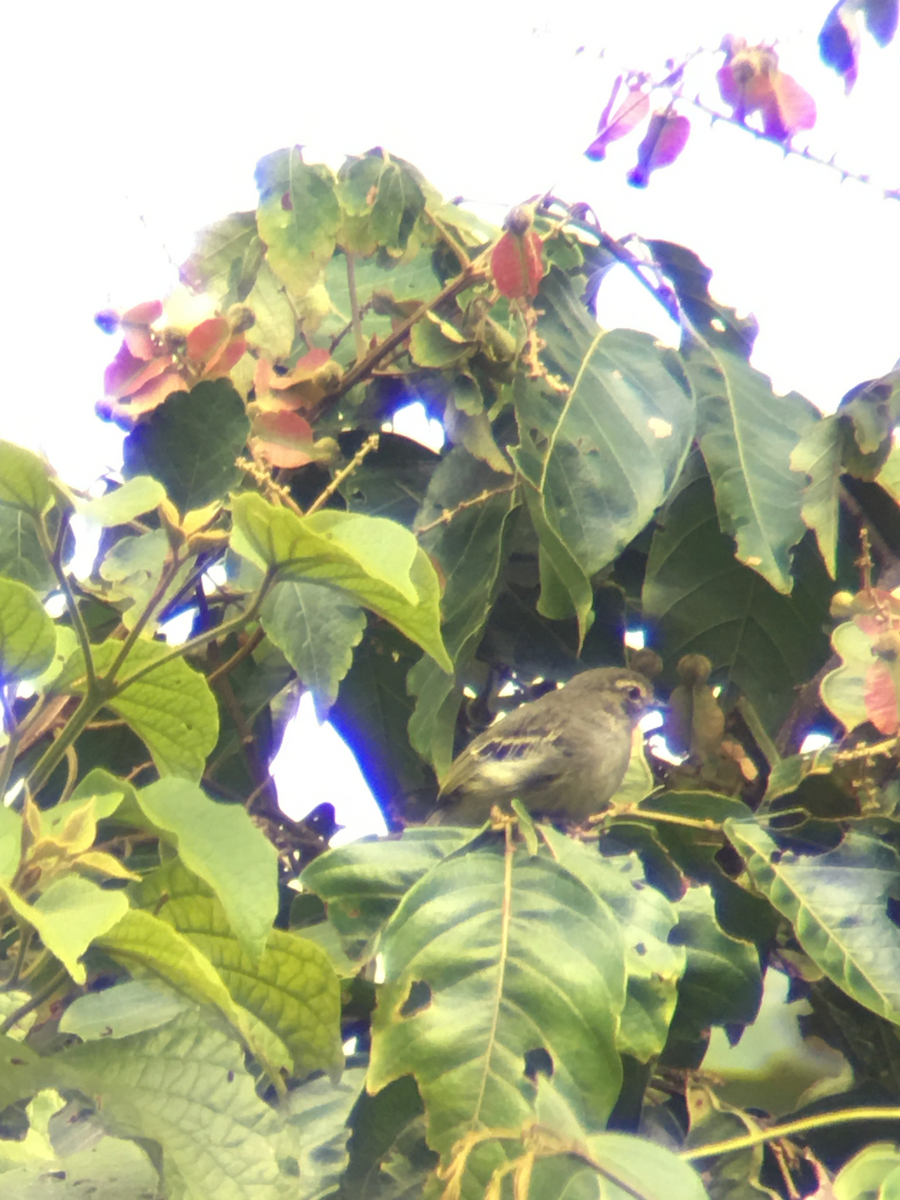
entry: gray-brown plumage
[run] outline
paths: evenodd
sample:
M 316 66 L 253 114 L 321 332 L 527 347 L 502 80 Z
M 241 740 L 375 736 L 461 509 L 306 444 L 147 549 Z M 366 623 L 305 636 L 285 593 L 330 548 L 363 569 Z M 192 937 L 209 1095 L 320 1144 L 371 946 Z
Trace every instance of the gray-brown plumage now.
M 507 806 L 516 797 L 533 813 L 579 820 L 603 810 L 622 782 L 630 757 L 633 729 L 653 699 L 652 686 L 642 674 L 618 667 L 586 670 L 561 688 L 519 707 L 477 736 L 455 760 L 441 786 L 437 819 L 444 824 L 480 824 L 488 818 L 493 805 Z

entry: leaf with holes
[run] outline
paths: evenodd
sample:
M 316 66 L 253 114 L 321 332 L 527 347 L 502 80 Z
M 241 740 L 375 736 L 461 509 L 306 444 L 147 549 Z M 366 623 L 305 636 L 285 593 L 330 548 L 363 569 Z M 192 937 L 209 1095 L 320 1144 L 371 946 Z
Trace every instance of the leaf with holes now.
M 754 884 L 791 923 L 800 946 L 843 992 L 884 1018 L 900 1025 L 900 930 L 888 914 L 888 903 L 900 877 L 900 860 L 894 850 L 876 839 L 852 831 L 836 849 L 812 858 L 780 850 L 776 842 L 753 822 L 727 821 L 725 832 L 745 861 Z
M 134 894 L 138 907 L 159 913 L 159 918 L 187 937 L 210 962 L 226 986 L 233 1000 L 284 1043 L 293 1061 L 293 1074 L 301 1078 L 316 1070 L 339 1073 L 343 1063 L 340 1033 L 340 983 L 325 952 L 312 942 L 296 934 L 269 928 L 262 955 L 250 956 L 235 935 L 235 926 L 210 888 L 176 861 L 148 875 Z
M 791 455 L 811 426 L 820 418 L 817 410 L 797 392 L 776 397 L 768 377 L 750 367 L 745 358 L 721 348 L 691 352 L 686 361 L 688 374 L 697 396 L 697 436 L 713 485 L 721 530 L 736 537 L 738 559 L 758 572 L 778 591 L 788 593 L 792 590 L 791 552 L 806 530 L 801 513 L 804 485 L 803 477 L 791 468 Z
M 614 914 L 589 888 L 542 850 L 536 857 L 495 837 L 441 862 L 408 892 L 385 929 L 382 944 L 386 974 L 374 1016 L 368 1088 L 375 1092 L 405 1074 L 414 1074 L 426 1109 L 429 1144 L 446 1159 L 455 1143 L 468 1132 L 489 1128 L 519 1129 L 533 1114 L 535 1072 L 551 1074 L 554 1089 L 588 1129 L 602 1129 L 621 1086 L 621 1065 L 615 1035 L 625 999 L 626 968 L 621 930 Z M 504 1159 L 496 1144 L 475 1149 L 465 1172 L 462 1197 L 481 1197 L 492 1170 Z

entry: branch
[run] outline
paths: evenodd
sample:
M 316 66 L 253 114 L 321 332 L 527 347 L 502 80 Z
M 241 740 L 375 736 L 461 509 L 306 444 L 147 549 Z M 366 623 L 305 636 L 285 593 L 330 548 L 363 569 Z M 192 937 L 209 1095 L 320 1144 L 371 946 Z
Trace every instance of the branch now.
M 477 496 L 461 501 L 455 508 L 443 510 L 441 516 L 430 522 L 415 529 L 414 533 L 418 537 L 443 524 L 449 524 L 461 511 L 485 502 L 493 497 L 514 491 L 518 485 L 517 480 L 506 486 L 490 490 L 485 489 Z
M 309 516 L 321 509 L 349 476 L 353 473 L 370 452 L 378 448 L 380 436 L 376 433 L 369 436 L 347 466 L 336 473 L 331 481 L 308 509 L 305 515 Z
M 867 1107 L 836 1111 L 803 1118 L 764 1130 L 681 1152 L 679 1156 L 682 1160 L 690 1161 L 752 1147 L 773 1140 L 809 1130 L 863 1120 L 900 1120 L 900 1108 Z

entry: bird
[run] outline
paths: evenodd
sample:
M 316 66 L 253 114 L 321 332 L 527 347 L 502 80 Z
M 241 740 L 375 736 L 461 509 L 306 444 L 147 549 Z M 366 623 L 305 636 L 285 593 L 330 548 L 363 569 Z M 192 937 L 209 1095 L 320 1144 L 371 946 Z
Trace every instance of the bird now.
M 434 821 L 441 824 L 479 825 L 489 818 L 493 806 L 519 799 L 530 812 L 541 816 L 581 821 L 605 808 L 623 780 L 631 754 L 633 730 L 653 700 L 652 685 L 645 676 L 629 668 L 592 668 L 574 677 L 566 685 L 518 707 L 475 737 L 453 762 L 441 784 Z

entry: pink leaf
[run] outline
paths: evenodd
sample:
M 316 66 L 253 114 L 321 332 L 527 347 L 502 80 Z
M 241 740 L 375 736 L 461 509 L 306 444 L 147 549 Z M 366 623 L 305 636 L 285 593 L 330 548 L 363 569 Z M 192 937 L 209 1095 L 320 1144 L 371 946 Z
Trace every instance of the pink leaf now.
M 584 153 L 591 161 L 601 161 L 605 158 L 607 146 L 612 142 L 625 136 L 646 118 L 649 108 L 649 96 L 638 88 L 633 88 L 618 109 L 612 119 L 608 120 L 605 111 L 598 127 L 598 135 Z

